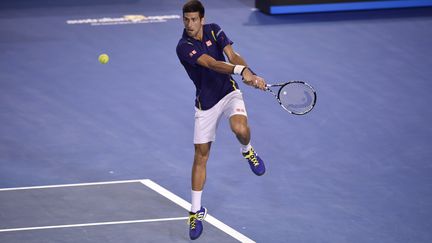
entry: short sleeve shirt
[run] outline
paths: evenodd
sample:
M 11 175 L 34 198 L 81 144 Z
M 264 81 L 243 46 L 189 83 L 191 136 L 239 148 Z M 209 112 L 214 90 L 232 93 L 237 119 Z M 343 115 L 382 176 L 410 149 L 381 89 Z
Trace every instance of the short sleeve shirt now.
M 184 29 L 182 37 L 179 41 L 176 50 L 179 60 L 184 67 L 188 75 L 193 82 L 196 88 L 196 94 L 195 105 L 198 109 L 205 110 L 209 109 L 212 107 L 226 95 L 234 90 L 238 89 L 238 85 L 232 77 L 228 74 L 222 74 L 202 66 L 197 63 L 197 60 L 201 55 L 206 54 L 212 57 L 218 61 L 226 61 L 223 51 L 224 47 L 233 43 L 226 35 L 222 29 L 216 24 L 205 24 L 203 27 L 203 37 L 201 41 L 188 36 Z

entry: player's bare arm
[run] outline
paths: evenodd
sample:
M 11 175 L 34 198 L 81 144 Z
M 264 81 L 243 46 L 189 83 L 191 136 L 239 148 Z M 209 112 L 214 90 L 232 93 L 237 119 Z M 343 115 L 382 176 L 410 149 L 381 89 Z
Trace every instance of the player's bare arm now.
M 212 57 L 206 54 L 202 54 L 197 60 L 197 63 L 200 65 L 220 73 L 228 74 L 232 74 L 235 67 L 236 66 L 234 64 L 221 61 L 218 61 Z M 265 81 L 260 77 L 252 74 L 249 69 L 245 68 L 242 74 L 242 75 L 244 82 L 249 85 L 254 87 L 259 88 L 264 90 L 266 87 Z M 237 65 L 241 65 L 243 64 L 238 63 L 240 64 L 235 64 Z
M 197 63 L 200 65 L 220 73 L 228 74 L 232 74 L 234 69 L 235 65 L 226 62 L 218 61 L 209 55 L 205 54 L 203 54 L 197 59 Z
M 243 73 L 243 82 L 248 85 L 264 90 L 266 89 L 266 83 L 264 79 L 263 78 L 253 74 L 249 69 L 246 69 Z M 235 65 L 242 65 L 247 67 L 248 66 L 245 60 L 238 53 L 234 51 L 233 47 L 230 45 L 226 45 L 223 50 L 229 61 L 231 63 Z

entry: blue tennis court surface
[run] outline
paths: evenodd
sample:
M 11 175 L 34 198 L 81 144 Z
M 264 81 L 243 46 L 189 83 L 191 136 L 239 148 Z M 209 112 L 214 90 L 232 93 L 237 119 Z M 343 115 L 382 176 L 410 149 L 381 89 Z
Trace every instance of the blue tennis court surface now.
M 189 236 L 184 229 L 187 218 L 183 214 L 190 208 L 190 204 L 150 180 L 118 181 L 65 185 L 57 185 L 0 189 L 0 198 L 2 209 L 2 220 L 0 224 L 0 242 L 144 242 L 188 242 Z M 209 214 L 205 224 L 207 237 L 218 242 L 255 242 L 214 218 Z
M 239 233 L 256 242 L 404 243 L 408 242 L 425 243 L 432 241 L 432 108 L 432 57 L 432 12 L 430 8 L 270 16 L 257 11 L 250 0 L 206 1 L 206 23 L 217 22 L 234 42 L 234 49 L 242 55 L 253 69 L 271 84 L 291 80 L 305 80 L 317 90 L 317 106 L 306 116 L 293 116 L 283 111 L 271 94 L 252 89 L 240 83 L 248 111 L 253 146 L 266 163 L 267 173 L 260 178 L 253 174 L 239 152 L 239 146 L 226 121 L 221 123 L 210 156 L 203 202 L 210 214 Z M 25 1 L 6 0 L 0 3 L 0 189 L 132 180 L 138 182 L 69 187 L 0 191 L 0 229 L 7 229 L 141 220 L 140 222 L 0 232 L 0 242 L 187 242 L 187 210 L 141 183 L 141 178 L 148 178 L 184 200 L 190 201 L 190 178 L 193 155 L 194 87 L 177 58 L 175 48 L 182 33 L 181 7 L 184 1 L 153 0 Z M 206 221 L 204 234 L 198 242 L 230 242 L 238 240 Z M 102 52 L 110 55 L 110 62 L 102 66 L 97 59 Z M 147 221 L 170 218 L 174 220 Z

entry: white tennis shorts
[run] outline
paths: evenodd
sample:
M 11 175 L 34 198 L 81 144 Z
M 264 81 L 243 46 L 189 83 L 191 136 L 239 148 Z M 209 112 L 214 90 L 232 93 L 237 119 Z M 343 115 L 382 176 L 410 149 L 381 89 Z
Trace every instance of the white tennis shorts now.
M 240 90 L 235 90 L 228 94 L 223 98 L 214 106 L 207 110 L 200 110 L 195 107 L 195 116 L 194 139 L 194 144 L 202 144 L 215 141 L 217 128 L 222 117 L 229 118 L 234 115 L 243 115 L 247 117 L 247 114 L 242 94 Z

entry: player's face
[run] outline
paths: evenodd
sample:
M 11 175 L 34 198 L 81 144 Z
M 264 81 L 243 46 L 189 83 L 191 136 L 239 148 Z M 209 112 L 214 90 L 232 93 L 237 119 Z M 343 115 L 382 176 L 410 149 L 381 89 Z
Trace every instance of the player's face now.
M 189 13 L 184 13 L 183 17 L 183 21 L 186 31 L 188 35 L 189 36 L 193 38 L 199 38 L 202 33 L 202 27 L 204 23 L 204 18 L 200 18 L 199 13 L 200 12 L 187 12 Z

